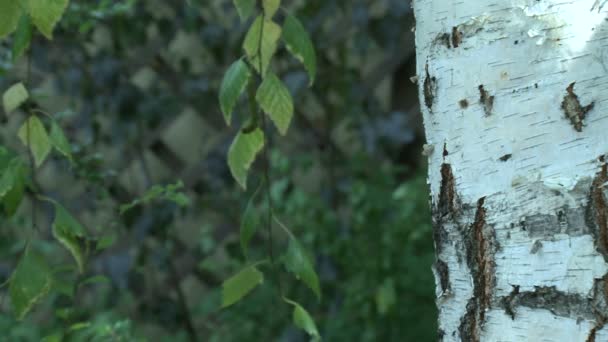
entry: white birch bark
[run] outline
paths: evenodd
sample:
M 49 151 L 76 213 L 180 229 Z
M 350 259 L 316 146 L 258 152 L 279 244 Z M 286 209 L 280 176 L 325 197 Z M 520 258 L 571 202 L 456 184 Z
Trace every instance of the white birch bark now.
M 605 0 L 414 0 L 420 99 L 429 147 L 429 179 L 434 218 L 437 259 L 434 269 L 437 285 L 440 335 L 444 341 L 608 341 L 608 102 L 608 5 L 602 9 Z

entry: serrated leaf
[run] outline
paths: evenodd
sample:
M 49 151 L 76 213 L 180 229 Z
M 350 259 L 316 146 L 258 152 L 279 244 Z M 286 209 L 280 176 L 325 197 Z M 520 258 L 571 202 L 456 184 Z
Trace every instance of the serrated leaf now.
M 0 38 L 3 38 L 14 31 L 16 28 L 20 17 L 21 11 L 20 6 L 20 2 L 16 0 L 0 0 Z
M 36 167 L 38 167 L 43 163 L 50 152 L 52 147 L 50 139 L 44 126 L 40 120 L 33 114 L 21 127 L 19 130 L 18 135 L 24 145 L 29 147 L 34 159 Z
M 16 32 L 13 40 L 12 51 L 12 58 L 13 62 L 14 62 L 23 55 L 24 51 L 29 47 L 31 41 L 32 33 L 32 27 L 30 18 L 28 14 L 23 13 L 20 18 L 18 23 Z
M 244 40 L 243 47 L 248 57 L 250 62 L 257 71 L 264 77 L 268 69 L 268 66 L 277 48 L 278 41 L 281 35 L 281 28 L 279 25 L 268 19 L 263 19 L 263 16 L 258 16 L 250 28 Z M 261 56 L 261 69 L 260 66 L 260 54 Z
M 315 79 L 317 64 L 314 46 L 307 31 L 298 19 L 294 15 L 289 15 L 285 21 L 283 28 L 283 40 L 287 49 L 289 50 L 291 54 L 303 64 L 309 76 L 309 85 L 313 84 Z
M 247 188 L 247 175 L 250 168 L 258 153 L 263 149 L 264 143 L 264 132 L 258 128 L 249 133 L 245 133 L 239 131 L 228 151 L 228 164 L 232 174 L 236 181 L 245 189 Z
M 268 73 L 267 77 L 263 81 L 258 90 L 256 95 L 256 99 L 261 108 L 271 119 L 279 131 L 281 135 L 285 135 L 290 125 L 293 115 L 294 108 L 293 105 L 293 101 L 288 89 L 278 77 L 272 73 Z
M 240 241 L 242 250 L 244 255 L 247 256 L 247 252 L 249 243 L 251 239 L 254 235 L 257 229 L 260 224 L 260 217 L 255 209 L 255 200 L 260 189 L 261 185 L 256 190 L 248 202 L 245 211 L 241 220 L 240 233 Z
M 222 286 L 222 308 L 224 308 L 234 304 L 239 301 L 256 287 L 262 283 L 264 279 L 263 273 L 262 273 L 254 266 L 249 266 L 225 281 Z
M 54 148 L 63 155 L 70 161 L 72 161 L 71 147 L 62 129 L 54 119 L 51 124 L 50 136 L 50 140 Z
M 221 84 L 219 95 L 221 109 L 227 125 L 231 125 L 232 114 L 233 110 L 237 103 L 239 98 L 246 87 L 249 81 L 251 74 L 246 63 L 239 59 L 231 65 L 225 74 Z
M 242 21 L 246 20 L 247 19 L 252 15 L 255 8 L 255 1 L 257 0 L 233 0 L 233 2 Z
M 304 282 L 315 294 L 320 301 L 321 295 L 319 280 L 314 268 L 313 264 L 298 241 L 291 235 L 287 252 L 284 260 L 286 268 L 296 276 L 296 278 Z
M 35 304 L 41 300 L 50 290 L 52 283 L 52 273 L 42 257 L 37 255 L 26 247 L 25 251 L 10 279 L 9 291 L 14 312 L 17 319 L 22 320 Z
M 47 39 L 51 40 L 53 35 L 53 31 L 56 25 L 60 20 L 68 5 L 69 0 L 25 0 L 32 22 Z
M 284 301 L 292 305 L 294 308 L 292 316 L 293 321 L 296 326 L 305 331 L 312 337 L 313 341 L 320 341 L 320 335 L 314 321 L 310 315 L 301 305 L 296 302 L 286 298 L 284 298 Z
M 76 263 L 81 274 L 84 270 L 85 257 L 79 242 L 85 236 L 86 232 L 83 226 L 59 203 L 49 198 L 42 198 L 45 200 L 53 204 L 55 209 L 55 217 L 52 226 L 52 232 L 54 237 L 70 252 Z
M 29 94 L 23 83 L 19 82 L 10 87 L 3 95 L 3 105 L 5 113 L 8 114 L 12 113 L 14 111 L 29 98 Z
M 263 3 L 263 8 L 267 19 L 268 18 L 269 19 L 273 17 L 279 8 L 281 3 L 281 0 L 263 0 L 262 5 Z

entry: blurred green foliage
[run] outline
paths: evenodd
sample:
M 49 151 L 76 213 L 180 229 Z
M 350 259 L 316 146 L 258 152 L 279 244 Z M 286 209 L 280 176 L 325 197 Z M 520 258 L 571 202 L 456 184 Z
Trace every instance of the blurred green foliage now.
M 11 39 L 0 42 L 0 89 L 4 90 L 19 81 L 27 82 L 33 99 L 61 125 L 71 146 L 70 161 L 53 154 L 34 176 L 28 175 L 26 197 L 14 217 L 0 217 L 0 283 L 9 279 L 30 236 L 38 237 L 31 247 L 49 262 L 53 272 L 53 289 L 22 322 L 15 320 L 6 285 L 0 289 L 0 341 L 192 341 L 194 336 L 201 341 L 306 341 L 306 334 L 291 324 L 292 306 L 278 298 L 277 278 L 287 297 L 297 301 L 311 313 L 325 341 L 436 341 L 436 308 L 431 265 L 434 257 L 424 165 L 419 149 L 422 140 L 416 126 L 416 94 L 408 79 L 413 61 L 408 40 L 412 18 L 407 0 L 284 1 L 284 6 L 297 15 L 311 35 L 318 54 L 316 85 L 308 89 L 309 78 L 298 61 L 281 51 L 272 67 L 294 95 L 294 125 L 286 136 L 270 135 L 272 195 L 274 214 L 292 230 L 314 261 L 323 297 L 320 302 L 306 284 L 265 265 L 266 281 L 236 305 L 221 310 L 221 283 L 246 265 L 238 230 L 246 205 L 261 181 L 261 165 L 253 165 L 247 193 L 243 193 L 231 177 L 225 157 L 235 129 L 225 129 L 217 98 L 223 71 L 242 54 L 241 43 L 248 26 L 242 23 L 230 0 L 204 1 L 72 1 L 50 42 L 34 35 L 29 53 L 13 62 Z M 52 205 L 32 199 L 33 190 L 58 200 L 84 227 L 87 239 L 72 242 L 88 253 L 84 275 L 77 274 L 70 253 L 52 241 Z M 26 151 L 14 133 L 26 116 L 15 113 L 5 117 L 0 133 L 0 142 L 13 154 Z M 268 257 L 265 231 L 260 228 L 247 247 L 250 261 Z M 290 240 L 275 226 L 274 250 L 286 251 Z M 236 105 L 235 118 L 238 124 L 245 120 L 246 102 Z M 254 200 L 254 211 L 264 213 L 266 203 Z

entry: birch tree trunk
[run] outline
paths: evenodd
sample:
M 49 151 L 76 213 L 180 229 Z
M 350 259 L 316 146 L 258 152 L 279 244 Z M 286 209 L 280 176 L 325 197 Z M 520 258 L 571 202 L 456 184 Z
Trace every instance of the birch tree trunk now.
M 429 157 L 429 172 L 437 258 L 434 270 L 437 286 L 440 335 L 443 341 L 608 341 L 608 64 L 608 6 L 601 8 L 606 0 L 414 0 L 419 87 L 428 145 L 424 148 Z

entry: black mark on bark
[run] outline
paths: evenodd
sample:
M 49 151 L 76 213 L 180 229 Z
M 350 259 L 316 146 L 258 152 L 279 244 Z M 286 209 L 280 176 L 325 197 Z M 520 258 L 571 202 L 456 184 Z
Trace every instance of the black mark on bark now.
M 459 101 L 459 105 L 461 109 L 465 109 L 468 108 L 469 104 L 467 99 L 463 99 Z
M 515 305 L 514 303 L 519 293 L 520 286 L 516 285 L 515 285 L 509 295 L 501 300 L 501 303 L 504 307 L 505 311 L 511 318 L 513 321 L 515 318 L 515 311 L 514 307 Z
M 448 49 L 451 48 L 451 43 L 450 34 L 448 33 L 441 33 L 439 34 L 438 34 L 434 41 L 436 45 L 442 45 L 448 48 Z
M 462 34 L 458 29 L 458 27 L 454 26 L 452 29 L 452 44 L 454 48 L 457 48 L 460 44 L 462 40 Z
M 506 154 L 504 155 L 503 156 L 499 158 L 499 160 L 505 162 L 509 160 L 510 158 L 511 160 L 512 154 Z
M 541 240 L 545 240 L 554 238 L 556 234 L 564 233 L 572 237 L 588 234 L 595 234 L 596 229 L 594 222 L 588 222 L 593 218 L 586 218 L 589 208 L 580 207 L 576 208 L 572 208 L 565 206 L 556 210 L 555 214 L 537 214 L 520 218 L 520 226 L 522 230 L 526 231 L 531 239 Z
M 430 75 L 429 71 L 428 64 L 426 64 L 425 69 L 425 79 L 423 84 L 424 100 L 425 104 L 429 110 L 432 110 L 433 103 L 434 103 L 437 86 L 437 82 L 435 77 Z
M 489 95 L 489 92 L 485 89 L 483 85 L 479 85 L 478 87 L 480 94 L 480 103 L 483 107 L 486 116 L 488 116 L 492 114 L 494 103 L 494 96 Z
M 497 299 L 497 301 L 514 320 L 517 314 L 517 307 L 521 306 L 536 309 L 543 309 L 548 310 L 553 314 L 561 317 L 595 319 L 596 315 L 594 307 L 594 299 L 578 294 L 564 292 L 560 291 L 554 286 L 543 286 L 535 287 L 533 291 L 529 291 L 521 292 L 519 286 L 513 286 L 513 290 L 508 296 Z
M 540 240 L 536 240 L 533 244 L 530 251 L 530 254 L 536 254 L 542 247 L 543 246 L 541 241 Z
M 567 94 L 562 100 L 561 107 L 564 112 L 566 116 L 570 121 L 576 131 L 582 132 L 583 124 L 583 120 L 585 119 L 586 115 L 594 106 L 594 102 L 592 102 L 586 106 L 582 106 L 578 97 L 574 92 L 575 81 L 566 88 Z

